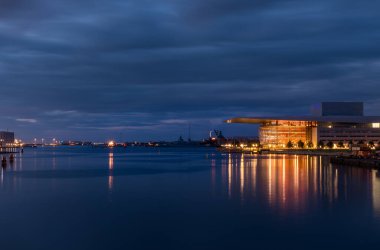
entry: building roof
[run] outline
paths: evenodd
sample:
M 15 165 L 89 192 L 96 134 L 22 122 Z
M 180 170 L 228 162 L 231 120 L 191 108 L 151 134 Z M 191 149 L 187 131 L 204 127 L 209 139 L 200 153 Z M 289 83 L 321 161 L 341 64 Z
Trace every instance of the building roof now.
M 330 122 L 353 123 L 380 123 L 380 116 L 279 116 L 277 117 L 239 117 L 230 119 L 225 121 L 227 123 L 241 123 L 260 124 L 269 122 L 274 121 L 305 121 L 326 122 Z

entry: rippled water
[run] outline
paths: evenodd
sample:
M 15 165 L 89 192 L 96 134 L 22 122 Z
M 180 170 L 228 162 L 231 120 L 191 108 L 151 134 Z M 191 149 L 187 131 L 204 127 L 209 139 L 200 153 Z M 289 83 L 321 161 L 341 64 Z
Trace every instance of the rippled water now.
M 146 148 L 108 149 L 85 147 L 66 147 L 26 149 L 24 154 L 18 155 L 14 163 L 1 170 L 0 189 L 0 246 L 4 249 L 318 249 L 345 248 L 378 249 L 380 241 L 380 175 L 374 170 L 330 165 L 328 158 L 303 156 L 269 155 L 265 156 L 220 154 L 213 149 L 201 148 Z

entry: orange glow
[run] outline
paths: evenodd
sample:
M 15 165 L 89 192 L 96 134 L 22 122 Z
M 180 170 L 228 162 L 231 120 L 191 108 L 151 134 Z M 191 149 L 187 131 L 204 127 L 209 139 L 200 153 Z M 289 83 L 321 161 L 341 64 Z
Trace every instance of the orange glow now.
M 110 173 L 109 171 L 108 182 L 108 189 L 111 190 L 112 190 L 113 186 L 113 175 L 114 161 L 114 157 L 113 153 L 109 153 L 109 169 Z
M 317 156 L 302 156 L 277 155 L 257 156 L 228 154 L 221 169 L 214 168 L 215 173 L 212 173 L 212 178 L 218 177 L 222 178 L 221 185 L 225 186 L 226 194 L 230 199 L 239 198 L 243 202 L 253 197 L 267 197 L 268 206 L 274 209 L 280 209 L 280 211 L 285 213 L 289 211 L 302 211 L 307 208 L 308 201 L 318 199 L 318 196 L 327 196 L 329 201 L 333 203 L 336 199 L 340 198 L 338 181 L 340 173 L 337 169 L 323 167 L 324 161 Z M 217 185 L 218 181 L 214 181 L 212 185 Z M 366 170 L 357 170 L 365 173 Z
M 113 170 L 114 162 L 113 157 L 114 159 L 113 154 L 114 153 L 109 153 L 109 170 Z
M 302 142 L 306 143 L 313 140 L 312 135 L 312 128 L 317 126 L 316 122 L 296 121 L 284 121 L 276 121 L 271 123 L 267 123 L 262 125 L 259 130 L 260 138 L 261 143 L 270 147 L 279 148 L 285 147 L 290 140 L 297 148 L 297 142 L 301 140 Z
M 108 143 L 108 147 L 113 147 L 117 144 L 113 141 L 109 141 Z

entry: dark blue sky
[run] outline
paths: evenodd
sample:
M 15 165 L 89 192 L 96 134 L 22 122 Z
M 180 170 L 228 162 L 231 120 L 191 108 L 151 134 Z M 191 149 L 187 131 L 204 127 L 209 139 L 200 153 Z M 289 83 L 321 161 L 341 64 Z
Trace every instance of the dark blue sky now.
M 18 136 L 27 140 L 33 138 L 85 139 L 102 140 L 123 136 L 123 140 L 176 139 L 181 134 L 187 137 L 188 123 L 192 123 L 192 137 L 197 138 L 206 137 L 208 129 L 221 128 L 226 135 L 255 135 L 255 129 L 245 126 L 223 124 L 224 119 L 236 116 L 287 114 L 307 114 L 311 103 L 334 100 L 364 100 L 369 114 L 380 114 L 379 86 L 380 72 L 380 1 L 326 0 L 149 0 L 109 0 L 105 1 L 75 0 L 0 0 L 0 74 L 2 114 L 0 118 L 0 128 L 14 130 Z

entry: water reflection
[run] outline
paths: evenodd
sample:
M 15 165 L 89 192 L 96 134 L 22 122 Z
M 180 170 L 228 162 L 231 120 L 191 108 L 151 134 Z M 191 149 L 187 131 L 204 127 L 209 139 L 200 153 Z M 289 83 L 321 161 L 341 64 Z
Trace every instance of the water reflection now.
M 56 169 L 56 152 L 53 152 L 52 159 L 52 168 L 55 169 Z
M 108 165 L 109 169 L 108 184 L 108 189 L 111 191 L 113 187 L 113 177 L 114 179 L 113 175 L 114 161 L 114 156 L 113 152 L 110 152 L 108 158 L 109 158 L 108 162 L 110 163 Z
M 380 218 L 380 180 L 379 182 L 380 177 L 380 173 L 377 171 L 373 170 L 372 173 L 373 192 L 372 193 L 373 203 L 374 215 L 378 218 Z
M 1 180 L 1 185 L 3 188 L 4 178 L 4 169 L 5 168 L 1 167 L 1 178 L 0 176 Z
M 314 207 L 324 205 L 332 205 L 341 201 L 364 202 L 368 205 L 373 208 L 375 215 L 380 217 L 380 180 L 378 172 L 373 170 L 360 168 L 330 165 L 328 158 L 316 156 L 299 156 L 277 155 L 259 156 L 230 154 L 224 156 L 221 160 L 221 167 L 212 170 L 213 185 L 220 183 L 222 189 L 226 190 L 227 194 L 230 199 L 239 199 L 244 202 L 253 202 L 257 199 L 264 201 L 270 208 L 282 213 L 286 213 L 290 211 L 299 212 L 307 211 L 310 207 Z M 215 181 L 215 176 L 220 176 L 221 180 Z M 219 188 L 214 186 L 215 189 Z
M 211 170 L 212 182 L 212 186 L 215 187 L 216 183 L 216 159 L 212 159 L 211 162 Z M 215 191 L 214 189 L 213 191 Z
M 18 170 L 21 171 L 22 171 L 23 167 L 23 163 L 22 165 L 23 162 L 22 153 L 19 153 L 19 155 L 16 160 L 17 160 L 18 166 Z

